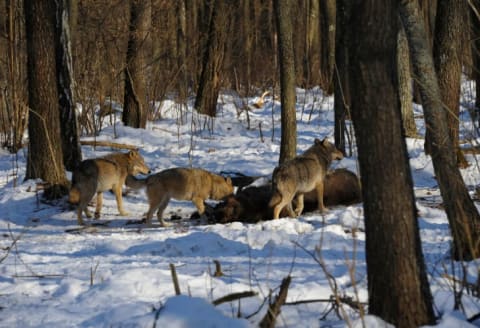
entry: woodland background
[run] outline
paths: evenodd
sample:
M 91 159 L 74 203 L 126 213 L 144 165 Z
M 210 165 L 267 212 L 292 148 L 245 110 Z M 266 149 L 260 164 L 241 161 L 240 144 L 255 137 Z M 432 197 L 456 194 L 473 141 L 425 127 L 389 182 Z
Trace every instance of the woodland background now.
M 422 104 L 427 128 L 424 151 L 431 155 L 453 237 L 452 257 L 463 262 L 480 257 L 480 216 L 460 175 L 460 169 L 469 165 L 463 155 L 459 131 L 459 102 L 462 77 L 478 82 L 479 4 L 476 0 L 374 1 L 322 0 L 288 1 L 194 1 L 125 1 L 6 1 L 0 8 L 0 136 L 2 145 L 14 153 L 26 146 L 24 135 L 28 129 L 28 157 L 26 178 L 40 178 L 46 182 L 45 196 L 52 199 L 63 196 L 68 187 L 65 171 L 71 171 L 82 158 L 80 136 L 97 135 L 101 121 L 121 103 L 123 124 L 145 129 L 147 120 L 162 119 L 151 104 L 153 100 L 175 99 L 180 106 L 192 97 L 198 112 L 215 118 L 220 89 L 230 90 L 243 98 L 269 93 L 280 97 L 282 105 L 282 137 L 279 162 L 296 155 L 295 86 L 306 88 L 318 86 L 327 94 L 333 93 L 335 98 L 335 145 L 347 154 L 352 144 L 345 128 L 345 120 L 353 120 L 364 196 L 369 278 L 369 311 L 399 326 L 409 327 L 433 322 L 433 313 L 419 239 L 411 177 L 406 154 L 405 136 L 417 136 L 413 118 L 412 103 Z M 392 258 L 393 266 L 379 265 L 375 259 Z M 472 120 L 478 120 L 479 100 L 471 110 Z M 247 112 L 252 109 L 245 102 L 238 110 Z M 77 104 L 81 104 L 82 112 L 76 112 Z

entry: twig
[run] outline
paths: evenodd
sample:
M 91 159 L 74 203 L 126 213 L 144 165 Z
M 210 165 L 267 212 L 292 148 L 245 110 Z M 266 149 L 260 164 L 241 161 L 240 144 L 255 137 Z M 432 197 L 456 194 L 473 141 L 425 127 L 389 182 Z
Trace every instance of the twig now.
M 219 277 L 224 276 L 224 273 L 222 271 L 220 262 L 217 260 L 213 260 L 213 261 L 215 264 L 215 268 L 214 277 Z
M 174 286 L 175 292 L 176 295 L 180 295 L 181 293 L 178 281 L 178 279 L 176 271 L 174 264 L 170 263 L 170 268 L 173 282 Z
M 242 292 L 239 292 L 230 294 L 219 298 L 213 301 L 212 304 L 216 306 L 220 304 L 233 301 L 244 298 L 256 296 L 258 295 L 258 293 L 254 291 L 246 291 Z

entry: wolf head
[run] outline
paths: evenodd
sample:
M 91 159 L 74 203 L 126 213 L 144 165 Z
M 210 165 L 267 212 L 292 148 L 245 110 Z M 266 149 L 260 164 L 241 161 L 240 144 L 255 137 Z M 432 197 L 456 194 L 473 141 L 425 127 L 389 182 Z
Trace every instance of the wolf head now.
M 343 159 L 344 156 L 342 152 L 335 147 L 334 144 L 330 143 L 325 137 L 321 142 L 317 137 L 314 142 L 314 146 L 316 147 L 320 147 L 322 148 L 324 153 L 326 154 L 330 154 L 331 160 L 339 160 Z
M 212 194 L 212 199 L 220 200 L 221 199 L 233 193 L 234 189 L 231 178 L 229 177 L 225 178 L 221 176 L 214 174 L 212 174 L 213 185 Z
M 128 173 L 131 175 L 136 175 L 139 173 L 145 174 L 149 174 L 151 172 L 147 165 L 145 163 L 143 158 L 139 153 L 137 150 L 132 150 L 127 154 L 128 160 Z

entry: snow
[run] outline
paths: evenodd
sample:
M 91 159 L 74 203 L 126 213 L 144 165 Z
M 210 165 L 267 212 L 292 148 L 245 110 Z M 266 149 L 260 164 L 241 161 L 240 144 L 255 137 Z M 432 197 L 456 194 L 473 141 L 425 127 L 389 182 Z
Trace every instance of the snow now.
M 70 233 L 65 231 L 77 228 L 75 211 L 70 208 L 65 199 L 49 204 L 43 202 L 36 181 L 24 181 L 26 166 L 26 149 L 13 155 L 0 149 L 0 313 L 0 327 L 256 327 L 267 311 L 264 300 L 276 295 L 283 278 L 292 275 L 287 303 L 330 298 L 333 294 L 331 276 L 335 281 L 340 295 L 368 302 L 362 205 L 332 207 L 327 214 L 306 213 L 295 219 L 283 219 L 258 223 L 200 224 L 188 218 L 195 209 L 191 202 L 171 201 L 165 213 L 168 220 L 172 213 L 181 216 L 171 227 L 142 229 L 140 225 L 126 225 L 129 220 L 140 219 L 148 209 L 144 191 L 129 191 L 124 198 L 124 205 L 130 216 L 118 217 L 115 199 L 111 193 L 105 193 L 101 221 L 109 224 L 93 232 Z M 149 123 L 145 130 L 123 127 L 118 109 L 114 117 L 103 120 L 104 126 L 96 139 L 136 145 L 153 172 L 176 166 L 199 167 L 218 173 L 233 172 L 268 178 L 277 164 L 280 146 L 280 104 L 267 95 L 264 107 L 250 111 L 248 126 L 246 113 L 234 105 L 242 102 L 236 94 L 224 92 L 221 97 L 217 119 L 208 118 L 193 111 L 190 103 L 186 108 L 168 100 L 154 104 L 161 118 Z M 462 311 L 454 310 L 453 276 L 476 284 L 479 262 L 453 264 L 448 255 L 451 239 L 445 212 L 436 206 L 441 200 L 433 173 L 432 160 L 423 154 L 423 139 L 407 139 L 415 188 L 423 248 L 438 321 L 434 327 L 470 327 L 480 322 L 469 323 L 466 319 L 480 312 L 480 302 L 473 292 L 464 291 Z M 392 327 L 378 317 L 367 315 L 362 318 L 357 311 L 344 304 L 337 315 L 328 301 L 283 305 L 276 327 L 346 327 Z M 333 142 L 333 98 L 325 96 L 317 89 L 297 91 L 298 153 L 308 148 L 315 138 L 329 137 Z M 479 169 L 475 158 L 468 154 L 471 166 L 461 172 L 471 192 L 480 182 Z M 212 302 L 226 295 L 253 290 L 256 296 L 213 306 Z M 333 168 L 346 168 L 358 173 L 355 152 L 351 156 L 333 164 Z M 100 147 L 83 146 L 84 159 L 108 154 L 112 150 Z M 176 296 L 169 264 L 175 265 L 181 294 Z M 219 261 L 224 275 L 216 278 L 214 261 Z M 464 119 L 462 129 L 473 131 L 469 117 Z M 424 123 L 418 118 L 419 131 L 423 131 Z M 421 115 L 421 107 L 415 106 L 416 114 Z

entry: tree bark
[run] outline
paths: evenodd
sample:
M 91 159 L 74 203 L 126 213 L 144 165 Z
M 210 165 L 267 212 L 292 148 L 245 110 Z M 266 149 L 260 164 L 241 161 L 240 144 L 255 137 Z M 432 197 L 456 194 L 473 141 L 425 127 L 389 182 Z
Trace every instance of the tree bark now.
M 56 64 L 58 71 L 58 77 L 57 81 L 58 85 L 60 118 L 61 136 L 62 147 L 64 164 L 67 170 L 73 171 L 76 166 L 82 159 L 81 148 L 78 133 L 78 124 L 75 110 L 74 91 L 74 83 L 72 57 L 71 50 L 69 16 L 67 9 L 67 0 L 57 0 L 56 21 Z
M 399 90 L 399 94 L 404 132 L 406 137 L 416 138 L 418 135 L 414 117 L 413 106 L 412 81 L 410 72 L 411 68 L 408 46 L 408 42 L 403 27 L 401 27 L 398 32 L 397 45 L 397 62 L 398 70 Z
M 349 115 L 350 98 L 348 84 L 348 52 L 349 46 L 348 33 L 346 33 L 347 25 L 351 16 L 351 1 L 347 0 L 338 0 L 336 6 L 335 61 L 333 76 L 334 86 L 334 136 L 336 148 L 346 154 L 346 142 L 345 138 L 346 132 L 346 126 L 345 121 Z
M 353 2 L 351 19 L 347 29 L 349 41 L 349 83 L 351 98 L 351 111 L 358 148 L 365 219 L 367 273 L 368 277 L 369 312 L 400 328 L 405 327 L 416 327 L 435 323 L 432 302 L 421 245 L 413 191 L 413 185 L 405 140 L 402 134 L 402 128 L 396 71 L 396 44 L 398 29 L 397 0 L 360 1 Z
M 63 162 L 62 147 L 58 147 L 62 142 L 60 136 L 60 125 L 56 60 L 55 53 L 55 16 L 56 10 L 54 1 L 38 1 L 26 0 L 24 5 L 27 42 L 27 72 L 29 87 L 28 95 L 30 108 L 28 129 L 29 139 L 26 179 L 33 179 L 40 178 L 52 186 L 45 191 L 48 198 L 57 198 L 66 193 L 68 183 Z
M 449 130 L 447 124 L 447 114 L 443 107 L 441 93 L 433 62 L 432 54 L 429 47 L 422 17 L 419 15 L 418 4 L 415 0 L 400 0 L 400 15 L 406 32 L 413 64 L 415 77 L 419 82 L 424 112 L 425 123 L 431 133 L 431 152 L 434 169 L 444 203 L 452 234 L 453 240 L 452 256 L 458 260 L 468 260 L 478 258 L 480 254 L 480 216 L 467 190 L 457 164 L 452 140 L 449 136 Z
M 321 64 L 320 68 L 321 74 L 321 87 L 327 94 L 331 94 L 334 88 L 333 81 L 335 63 L 336 25 L 336 15 L 337 5 L 335 0 L 323 0 L 319 2 L 321 6 L 320 15 L 322 33 L 321 44 Z
M 290 9 L 293 2 L 290 0 L 274 0 L 274 9 L 276 17 L 278 36 L 278 55 L 280 67 L 281 106 L 281 142 L 279 164 L 296 156 L 296 110 L 295 73 L 294 61 L 293 40 L 293 33 L 292 22 L 290 14 Z
M 215 0 L 214 6 L 209 28 L 208 39 L 205 53 L 203 61 L 202 71 L 196 98 L 195 103 L 195 107 L 198 112 L 212 117 L 216 117 L 216 109 L 218 97 L 220 89 L 220 75 L 224 58 L 225 46 L 228 28 L 228 16 L 229 1 Z
M 442 100 L 446 110 L 450 135 L 453 143 L 454 151 L 456 155 L 457 163 L 460 168 L 466 168 L 468 164 L 460 148 L 459 141 L 459 125 L 461 81 L 463 57 L 463 46 L 466 42 L 466 30 L 469 26 L 466 27 L 465 21 L 467 21 L 467 2 L 464 0 L 443 0 L 438 2 L 435 30 L 433 53 L 435 68 L 437 73 Z
M 146 128 L 148 107 L 146 93 L 146 81 L 148 74 L 146 57 L 150 48 L 151 8 L 151 0 L 130 0 L 130 27 L 126 61 L 126 67 L 124 71 L 125 79 L 124 106 L 122 120 L 126 126 L 130 126 L 136 128 Z

